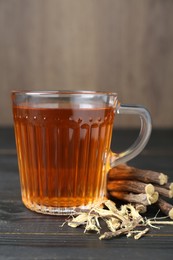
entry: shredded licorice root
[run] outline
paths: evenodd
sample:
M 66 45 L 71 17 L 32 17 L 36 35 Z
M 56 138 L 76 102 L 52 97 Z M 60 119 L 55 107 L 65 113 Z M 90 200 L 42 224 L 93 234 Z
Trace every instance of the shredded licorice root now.
M 95 205 L 87 212 L 83 213 L 79 213 L 78 216 L 73 216 L 65 222 L 71 227 L 76 228 L 81 225 L 84 226 L 84 233 L 93 231 L 99 234 L 102 228 L 100 223 L 100 219 L 104 221 L 109 231 L 106 232 L 100 235 L 99 238 L 100 240 L 105 239 L 109 239 L 123 235 L 125 235 L 128 237 L 133 237 L 134 239 L 138 239 L 145 235 L 150 229 L 150 227 L 159 228 L 155 225 L 162 224 L 173 224 L 173 221 L 158 221 L 158 218 L 148 219 L 142 217 L 137 209 L 131 204 L 126 204 L 121 206 L 120 209 L 117 208 L 115 203 L 109 200 L 105 200 Z

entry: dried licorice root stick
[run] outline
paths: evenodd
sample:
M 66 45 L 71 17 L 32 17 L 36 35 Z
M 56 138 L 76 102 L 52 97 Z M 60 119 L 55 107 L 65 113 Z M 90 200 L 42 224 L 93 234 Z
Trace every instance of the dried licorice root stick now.
M 144 193 L 152 195 L 155 191 L 155 189 L 153 185 L 151 184 L 147 184 L 139 181 L 133 180 L 118 180 L 114 181 L 108 181 L 107 186 L 107 190 L 110 191 L 127 191 L 137 193 Z
M 161 211 L 166 215 L 170 217 L 170 219 L 173 219 L 173 205 L 170 204 L 163 199 L 161 198 L 159 198 L 157 202 L 158 205 Z
M 165 196 L 163 197 L 173 198 L 173 183 L 171 182 L 172 183 L 167 183 L 161 186 L 155 185 L 154 184 L 156 191 L 158 191 L 160 195 Z
M 117 192 L 113 191 L 108 194 L 110 194 L 112 198 L 126 201 L 132 203 L 139 203 L 145 205 L 145 206 L 153 204 L 157 201 L 159 196 L 158 192 L 155 192 L 151 195 L 145 193 L 137 194 L 130 193 L 126 192 Z
M 163 187 L 172 191 L 173 194 L 173 182 L 169 182 L 165 184 L 164 183 Z
M 164 188 L 165 187 L 159 186 L 161 187 L 157 186 L 154 186 L 156 191 L 161 195 L 168 198 L 173 198 L 173 194 L 172 190 Z
M 138 180 L 147 183 L 153 183 L 157 184 L 162 185 L 166 184 L 168 181 L 168 176 L 162 173 L 157 172 L 149 170 L 144 170 L 129 166 L 125 164 L 120 164 L 122 165 L 118 165 L 118 166 L 111 169 L 108 174 L 108 180 L 111 179 L 109 180 L 127 179 L 131 180 L 132 179 Z

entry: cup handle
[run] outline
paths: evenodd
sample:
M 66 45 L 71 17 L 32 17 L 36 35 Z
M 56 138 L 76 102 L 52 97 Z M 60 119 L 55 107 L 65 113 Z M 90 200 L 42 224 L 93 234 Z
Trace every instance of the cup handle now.
M 135 157 L 143 150 L 147 143 L 149 139 L 151 132 L 152 129 L 151 118 L 150 114 L 146 108 L 140 106 L 136 106 L 120 104 L 117 110 L 117 114 L 130 114 L 137 115 L 140 117 L 141 123 L 140 131 L 138 136 L 135 142 L 126 150 L 118 154 L 116 153 L 111 152 L 110 155 L 110 168 L 112 168 L 118 165 L 119 164 L 124 163 L 130 160 Z

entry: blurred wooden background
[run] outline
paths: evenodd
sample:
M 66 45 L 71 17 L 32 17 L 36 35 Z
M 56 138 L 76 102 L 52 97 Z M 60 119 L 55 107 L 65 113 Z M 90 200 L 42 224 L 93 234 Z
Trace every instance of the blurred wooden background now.
M 10 91 L 14 89 L 40 89 L 44 90 L 51 89 L 69 89 L 106 90 L 118 92 L 120 102 L 125 103 L 142 104 L 148 108 L 153 118 L 153 127 L 173 127 L 173 26 L 173 0 L 0 0 L 0 108 L 0 125 L 12 125 L 12 119 L 10 95 Z M 138 123 L 134 119 L 121 118 L 119 122 L 120 126 L 134 126 Z

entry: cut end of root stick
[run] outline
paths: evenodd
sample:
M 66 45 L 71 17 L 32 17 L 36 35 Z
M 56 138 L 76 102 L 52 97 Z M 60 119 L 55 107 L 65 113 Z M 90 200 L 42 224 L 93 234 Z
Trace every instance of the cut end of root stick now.
M 145 190 L 146 194 L 148 194 L 153 195 L 155 191 L 155 189 L 153 185 L 152 184 L 148 184 L 147 186 L 146 184 Z
M 171 189 L 168 193 L 169 198 L 173 198 L 173 191 Z
M 168 214 L 171 220 L 172 218 L 173 220 L 173 207 L 169 212 L 169 214 Z
M 147 211 L 147 206 L 146 205 L 135 203 L 137 204 L 134 204 L 135 209 L 140 213 L 146 213 Z
M 162 173 L 161 172 L 159 177 L 160 183 L 160 185 L 163 185 L 167 183 L 168 181 L 168 176 Z
M 159 193 L 158 192 L 154 192 L 152 195 L 148 194 L 147 193 L 147 198 L 149 205 L 153 204 L 157 202 L 159 197 Z

